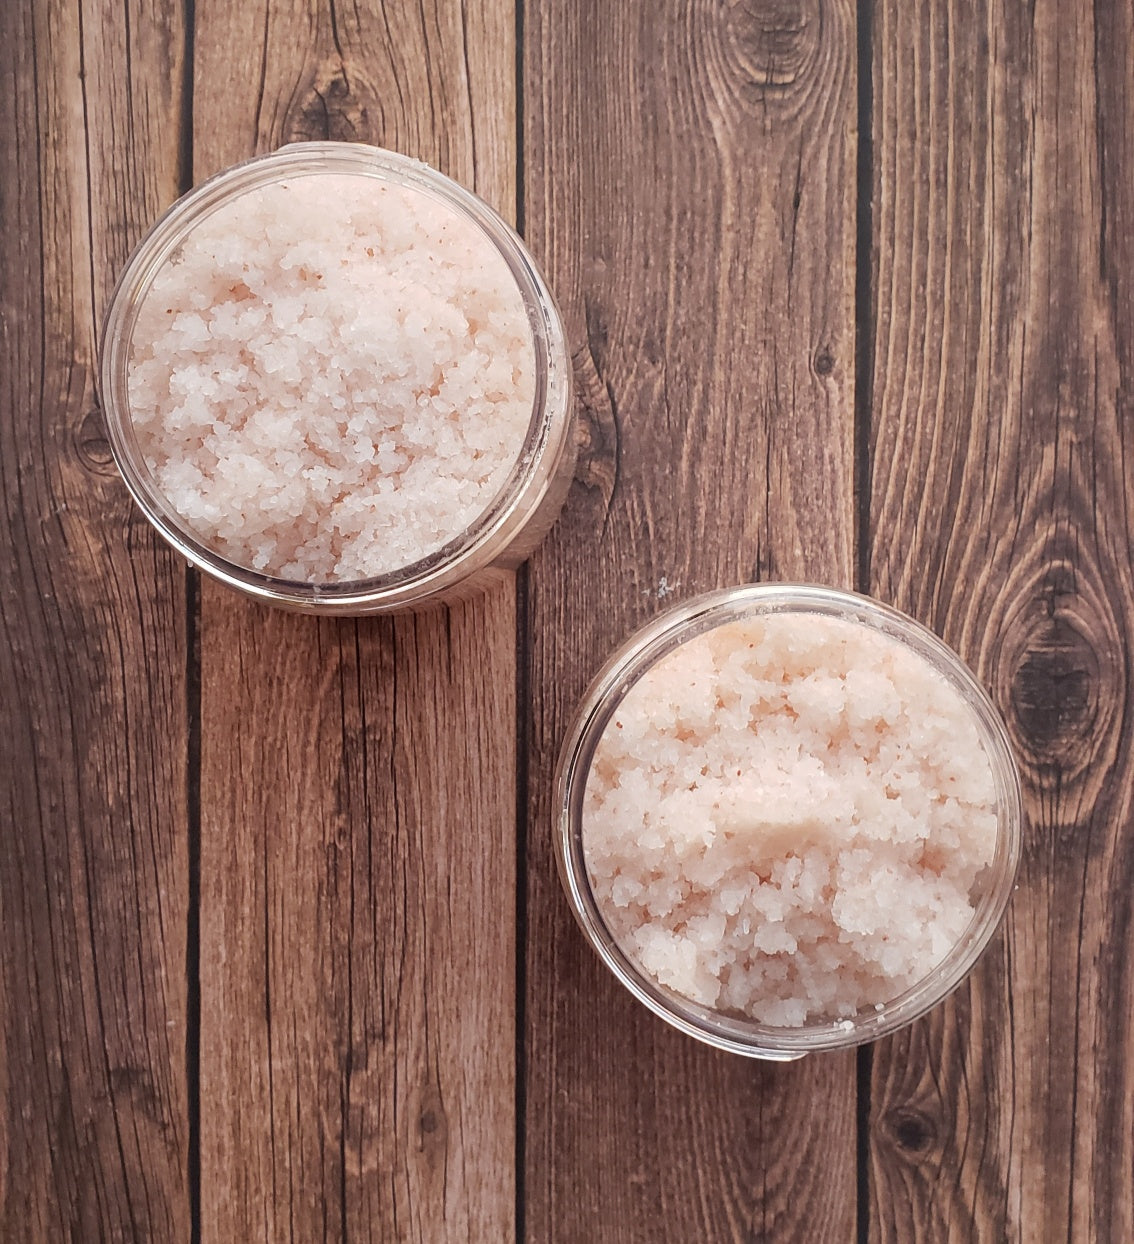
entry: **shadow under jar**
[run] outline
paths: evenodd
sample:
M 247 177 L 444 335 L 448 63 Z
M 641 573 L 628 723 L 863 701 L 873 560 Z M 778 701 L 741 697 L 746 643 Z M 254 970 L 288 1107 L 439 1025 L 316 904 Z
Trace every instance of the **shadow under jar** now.
M 774 1061 L 863 1044 L 905 1026 L 945 998 L 966 976 L 996 930 L 1011 894 L 1021 847 L 1020 780 L 1003 723 L 984 690 L 954 652 L 913 619 L 863 596 L 816 586 L 755 585 L 708 594 L 658 616 L 614 654 L 591 685 L 566 736 L 556 773 L 556 846 L 560 873 L 574 916 L 604 963 L 637 999 L 678 1030 L 721 1049 Z
M 221 582 L 270 604 L 319 613 L 380 613 L 469 596 L 526 558 L 555 520 L 569 487 L 575 456 L 570 358 L 557 305 L 520 238 L 484 201 L 415 159 L 358 143 L 298 143 L 228 169 L 178 199 L 139 244 L 118 281 L 106 316 L 100 359 L 101 399 L 115 461 L 139 506 L 172 547 Z

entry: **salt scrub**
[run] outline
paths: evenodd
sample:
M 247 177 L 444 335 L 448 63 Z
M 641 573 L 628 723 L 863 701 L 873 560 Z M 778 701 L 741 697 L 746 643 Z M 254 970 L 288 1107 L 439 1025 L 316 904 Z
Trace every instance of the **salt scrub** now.
M 778 613 L 725 624 L 683 644 L 644 674 L 623 699 L 599 741 L 586 787 L 582 823 L 584 856 L 593 893 L 610 930 L 626 954 L 660 984 L 706 1006 L 784 1028 L 871 1013 L 926 976 L 961 938 L 975 913 L 972 897 L 993 859 L 997 833 L 995 780 L 972 713 L 954 687 L 923 658 L 869 626 L 815 614 Z
M 383 574 L 424 559 L 467 530 L 499 494 L 521 454 L 534 406 L 535 348 L 520 290 L 503 258 L 475 224 L 423 192 L 364 175 L 318 172 L 242 192 L 199 223 L 154 279 L 132 333 L 128 387 L 131 418 L 144 459 L 169 503 L 202 541 L 233 563 L 278 577 L 307 582 L 353 581 Z

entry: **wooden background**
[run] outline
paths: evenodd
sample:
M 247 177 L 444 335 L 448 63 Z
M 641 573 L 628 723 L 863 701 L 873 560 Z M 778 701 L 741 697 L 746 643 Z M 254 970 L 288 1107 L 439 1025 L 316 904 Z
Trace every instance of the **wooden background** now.
M 0 1241 L 618 1241 L 1134 1241 L 1134 721 L 1129 674 L 1134 620 L 1134 5 L 1122 0 L 526 0 L 180 0 L 9 0 L 0 29 Z M 563 304 L 579 379 L 582 455 L 562 522 L 514 583 L 479 602 L 411 619 L 315 622 L 263 610 L 202 581 L 161 545 L 132 506 L 110 460 L 93 384 L 97 325 L 118 267 L 157 212 L 202 176 L 289 140 L 327 137 L 378 142 L 435 162 L 517 221 Z M 1018 888 L 1004 927 L 968 984 L 926 1020 L 870 1049 L 777 1067 L 709 1052 L 652 1020 L 605 975 L 572 926 L 549 845 L 549 776 L 567 717 L 594 669 L 630 629 L 685 595 L 747 579 L 814 579 L 867 590 L 927 621 L 973 663 L 1005 714 L 1025 772 L 1029 821 Z

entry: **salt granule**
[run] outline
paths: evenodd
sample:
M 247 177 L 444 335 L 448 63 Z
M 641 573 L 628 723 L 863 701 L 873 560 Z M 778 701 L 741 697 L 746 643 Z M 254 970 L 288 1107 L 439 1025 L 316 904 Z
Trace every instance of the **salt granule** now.
M 198 538 L 232 562 L 276 577 L 307 582 L 353 581 L 383 574 L 425 558 L 465 531 L 499 495 L 523 448 L 535 395 L 535 349 L 521 293 L 502 256 L 472 222 L 425 193 L 364 175 L 317 173 L 259 187 L 236 196 L 195 226 L 151 284 L 132 332 L 128 389 L 131 417 L 141 450 L 160 490 Z
M 923 658 L 874 628 L 833 617 L 796 613 L 756 617 L 723 625 L 683 644 L 643 675 L 622 700 L 598 743 L 585 793 L 582 840 L 589 879 L 604 918 L 625 953 L 659 983 L 703 1005 L 782 1027 L 847 1018 L 876 1009 L 925 977 L 961 938 L 974 915 L 973 897 L 995 853 L 997 826 L 995 780 L 972 713 L 956 689 Z

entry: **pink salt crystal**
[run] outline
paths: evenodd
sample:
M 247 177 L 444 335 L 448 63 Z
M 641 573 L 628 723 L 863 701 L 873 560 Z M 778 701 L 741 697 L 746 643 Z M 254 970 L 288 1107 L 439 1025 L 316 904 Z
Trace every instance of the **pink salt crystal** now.
M 623 699 L 596 750 L 584 798 L 583 845 L 590 882 L 605 919 L 624 951 L 661 984 L 704 1005 L 784 1028 L 876 1009 L 925 977 L 963 935 L 974 913 L 973 894 L 995 851 L 997 822 L 994 778 L 972 713 L 954 687 L 927 662 L 878 630 L 840 619 L 816 615 L 776 614 L 721 626 L 683 644 L 644 674 Z
M 128 392 L 132 422 L 145 459 L 162 493 L 203 542 L 234 563 L 284 578 L 307 582 L 354 581 L 386 573 L 425 558 L 467 530 L 499 495 L 522 451 L 534 403 L 536 355 L 521 293 L 502 256 L 476 225 L 425 193 L 362 175 L 319 173 L 262 186 L 231 199 L 194 227 L 174 258 L 159 271 L 141 306 L 131 340 Z

